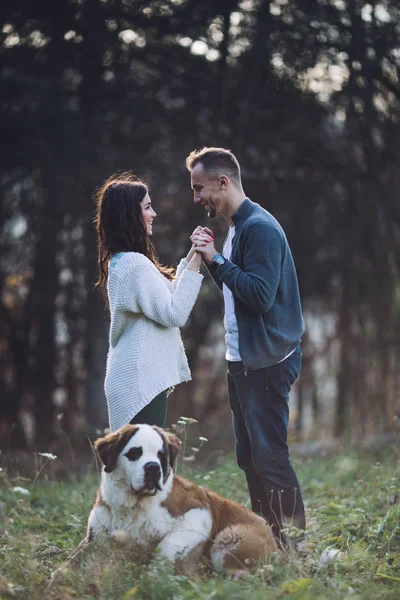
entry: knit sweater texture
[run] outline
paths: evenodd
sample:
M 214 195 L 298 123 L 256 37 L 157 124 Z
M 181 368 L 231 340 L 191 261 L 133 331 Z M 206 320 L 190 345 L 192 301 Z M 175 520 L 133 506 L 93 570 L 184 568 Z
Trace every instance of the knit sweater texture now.
M 184 326 L 194 305 L 200 289 L 203 277 L 200 273 L 186 269 L 188 263 L 182 259 L 177 269 L 176 279 L 172 282 L 162 275 L 153 263 L 144 255 L 134 252 L 125 252 L 118 255 L 118 261 L 110 261 L 108 283 L 108 294 L 111 318 L 105 385 L 111 432 L 126 424 L 161 392 L 190 379 L 190 372 L 180 334 L 179 328 Z

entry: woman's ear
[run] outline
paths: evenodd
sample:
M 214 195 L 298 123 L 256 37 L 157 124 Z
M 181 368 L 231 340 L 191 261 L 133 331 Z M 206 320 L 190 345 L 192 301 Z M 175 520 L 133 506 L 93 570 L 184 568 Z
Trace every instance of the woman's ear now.
M 108 473 L 112 472 L 116 467 L 119 455 L 124 447 L 137 431 L 139 427 L 132 425 L 126 425 L 115 432 L 109 434 L 95 441 L 94 446 L 104 466 L 104 471 Z

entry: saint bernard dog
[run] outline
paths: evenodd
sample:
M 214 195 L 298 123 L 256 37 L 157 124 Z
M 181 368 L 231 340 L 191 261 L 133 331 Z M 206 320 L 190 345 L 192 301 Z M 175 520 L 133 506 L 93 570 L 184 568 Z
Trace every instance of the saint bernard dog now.
M 122 536 L 144 551 L 159 548 L 162 554 L 174 562 L 178 570 L 189 571 L 204 563 L 219 572 L 233 573 L 246 569 L 277 550 L 277 544 L 268 524 L 260 517 L 246 508 L 175 474 L 173 470 L 180 451 L 181 442 L 175 435 L 155 426 L 143 425 L 126 425 L 117 431 L 95 441 L 95 447 L 104 467 L 96 501 L 89 516 L 86 542 L 90 541 L 100 534 L 105 534 L 118 539 Z

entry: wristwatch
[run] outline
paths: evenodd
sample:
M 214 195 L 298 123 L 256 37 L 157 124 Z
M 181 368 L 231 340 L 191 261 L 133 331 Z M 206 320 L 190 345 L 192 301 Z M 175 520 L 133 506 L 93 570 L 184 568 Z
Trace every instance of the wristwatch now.
M 215 254 L 212 260 L 211 264 L 216 267 L 223 265 L 225 263 L 225 259 L 222 254 L 216 253 L 218 254 Z

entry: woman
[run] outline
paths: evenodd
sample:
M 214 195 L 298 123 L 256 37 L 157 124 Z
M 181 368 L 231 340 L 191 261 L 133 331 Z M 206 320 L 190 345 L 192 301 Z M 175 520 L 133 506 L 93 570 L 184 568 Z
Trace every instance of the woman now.
M 190 380 L 190 373 L 179 330 L 186 322 L 198 295 L 203 277 L 198 271 L 201 264 L 201 255 L 191 249 L 186 259 L 181 260 L 175 275 L 173 269 L 162 266 L 157 260 L 154 248 L 150 241 L 153 220 L 157 215 L 153 209 L 146 185 L 127 172 L 108 179 L 96 193 L 97 207 L 96 226 L 98 237 L 99 278 L 97 284 L 101 289 L 109 306 L 111 319 L 105 386 L 111 432 L 130 422 L 154 424 L 164 427 L 166 420 L 168 391 L 181 382 Z

